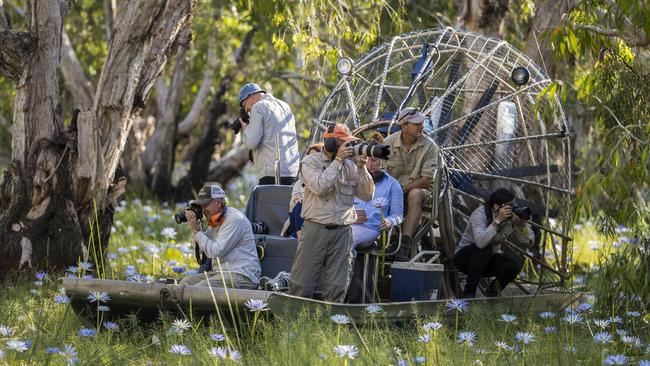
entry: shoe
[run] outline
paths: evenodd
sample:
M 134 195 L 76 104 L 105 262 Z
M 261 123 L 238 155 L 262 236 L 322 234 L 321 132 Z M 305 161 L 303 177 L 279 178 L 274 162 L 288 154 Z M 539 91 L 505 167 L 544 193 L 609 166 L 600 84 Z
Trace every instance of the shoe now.
M 470 291 L 464 290 L 462 295 L 461 298 L 464 299 L 472 299 L 476 297 L 476 292 L 474 291 Z
M 410 238 L 406 236 L 402 236 L 401 243 L 399 250 L 395 255 L 395 261 L 398 262 L 408 262 L 410 259 L 411 240 Z
M 490 283 L 485 292 L 486 297 L 498 297 L 499 295 L 499 290 L 498 281 L 495 279 Z

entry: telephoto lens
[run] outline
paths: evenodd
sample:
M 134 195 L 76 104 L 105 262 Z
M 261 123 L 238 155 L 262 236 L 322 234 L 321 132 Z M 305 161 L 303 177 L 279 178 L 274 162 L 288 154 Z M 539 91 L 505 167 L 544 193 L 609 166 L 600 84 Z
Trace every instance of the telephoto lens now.
M 268 226 L 262 221 L 252 221 L 251 224 L 252 230 L 254 234 L 268 234 Z
M 260 278 L 260 288 L 267 291 L 279 291 L 288 288 L 289 284 L 289 280 L 290 274 L 284 271 L 280 271 L 272 280 L 268 277 L 264 276 Z
M 390 151 L 390 145 L 375 144 L 363 143 L 358 142 L 356 143 L 352 143 L 354 155 L 360 155 L 377 158 L 385 160 L 389 159 Z

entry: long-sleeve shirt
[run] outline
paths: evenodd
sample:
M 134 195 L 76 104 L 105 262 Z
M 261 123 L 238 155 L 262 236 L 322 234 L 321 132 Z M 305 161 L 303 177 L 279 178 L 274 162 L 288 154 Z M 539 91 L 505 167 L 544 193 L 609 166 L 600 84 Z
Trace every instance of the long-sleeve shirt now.
M 456 249 L 456 253 L 463 247 L 471 245 L 473 242 L 479 248 L 484 248 L 490 244 L 498 246 L 496 250 L 500 250 L 500 244 L 504 243 L 507 239 L 514 244 L 524 247 L 531 247 L 534 241 L 534 234 L 528 223 L 521 228 L 514 225 L 512 220 L 508 220 L 496 226 L 488 223 L 485 213 L 485 205 L 481 205 L 472 213 L 459 243 Z
M 266 93 L 262 99 L 253 105 L 250 115 L 250 122 L 248 127 L 242 131 L 242 142 L 252 153 L 255 169 L 259 178 L 267 176 L 275 176 L 276 146 L 276 136 L 279 148 L 280 175 L 284 177 L 296 177 L 298 172 L 299 160 L 298 144 L 294 116 L 288 104 L 274 97 L 270 93 Z
M 354 207 L 358 210 L 363 209 L 365 212 L 368 220 L 362 224 L 358 224 L 374 231 L 379 235 L 381 220 L 381 212 L 383 209 L 384 218 L 390 222 L 392 226 L 399 225 L 403 219 L 403 191 L 398 181 L 387 173 L 385 173 L 384 177 L 379 181 L 375 183 L 375 190 L 373 200 L 369 201 L 365 201 L 358 198 L 355 199 Z
M 250 223 L 243 213 L 233 207 L 228 207 L 224 221 L 219 227 L 209 227 L 205 232 L 201 231 L 197 232 L 194 239 L 206 256 L 213 259 L 213 271 L 218 272 L 219 270 L 217 263 L 214 259 L 218 257 L 223 271 L 228 271 L 240 274 L 245 276 L 255 283 L 259 282 L 259 278 L 261 274 L 261 268 L 256 249 L 254 237 Z
M 365 201 L 372 200 L 375 186 L 372 178 L 366 168 L 358 169 L 356 163 L 348 159 L 341 162 L 335 159 L 331 160 L 325 152 L 309 155 L 303 158 L 300 171 L 300 177 L 305 186 L 302 208 L 302 217 L 307 220 L 325 225 L 349 225 L 355 222 L 357 218 L 354 208 L 354 200 L 355 196 Z

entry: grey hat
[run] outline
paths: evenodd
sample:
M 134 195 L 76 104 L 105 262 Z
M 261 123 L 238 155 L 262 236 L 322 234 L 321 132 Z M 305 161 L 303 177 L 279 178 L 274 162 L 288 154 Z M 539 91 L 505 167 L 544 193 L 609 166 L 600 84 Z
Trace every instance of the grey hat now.
M 266 94 L 266 90 L 262 89 L 258 84 L 254 83 L 250 83 L 246 84 L 240 89 L 239 94 L 239 101 L 240 107 L 243 100 L 244 100 L 253 94 L 260 92 L 265 92 Z
M 416 124 L 422 124 L 427 117 L 421 113 L 415 108 L 408 107 L 401 110 L 398 117 L 397 122 L 398 125 L 402 125 L 403 123 L 408 122 Z
M 218 183 L 206 183 L 200 190 L 198 194 L 198 198 L 191 202 L 199 205 L 203 205 L 209 203 L 212 199 L 221 198 L 225 198 L 226 196 L 225 192 Z

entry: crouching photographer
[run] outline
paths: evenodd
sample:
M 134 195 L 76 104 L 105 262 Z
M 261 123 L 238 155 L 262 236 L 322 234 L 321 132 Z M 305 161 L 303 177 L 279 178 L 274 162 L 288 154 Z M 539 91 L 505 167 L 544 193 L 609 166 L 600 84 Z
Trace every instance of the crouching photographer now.
M 227 206 L 225 192 L 217 183 L 206 183 L 199 192 L 198 198 L 183 212 L 176 215 L 177 223 L 186 221 L 190 228 L 199 252 L 204 254 L 208 261 L 212 262 L 211 270 L 184 278 L 180 284 L 204 286 L 257 289 L 261 272 L 261 268 L 256 248 L 251 224 L 243 213 L 236 209 Z M 206 218 L 208 228 L 203 231 L 201 227 L 201 215 Z
M 499 291 L 503 289 L 516 278 L 522 268 L 523 262 L 516 258 L 503 252 L 501 246 L 505 244 L 506 240 L 515 245 L 526 248 L 532 246 L 534 241 L 534 235 L 529 223 L 531 212 L 528 207 L 513 207 L 514 196 L 509 190 L 501 188 L 492 193 L 487 203 L 479 207 L 472 213 L 456 250 L 453 261 L 457 269 L 467 275 L 467 280 L 463 293 L 464 298 L 474 298 L 481 277 L 497 277 L 490 284 L 486 292 L 486 296 L 498 296 Z

